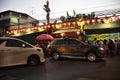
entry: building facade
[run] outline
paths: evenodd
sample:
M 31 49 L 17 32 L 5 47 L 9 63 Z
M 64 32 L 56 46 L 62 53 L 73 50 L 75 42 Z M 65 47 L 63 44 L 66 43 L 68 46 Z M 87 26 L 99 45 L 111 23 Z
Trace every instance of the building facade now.
M 37 26 L 39 23 L 39 21 L 24 13 L 14 11 L 10 10 L 2 12 L 0 14 L 0 34 L 3 35 L 4 35 L 7 30 L 11 30 L 24 28 L 29 27 Z

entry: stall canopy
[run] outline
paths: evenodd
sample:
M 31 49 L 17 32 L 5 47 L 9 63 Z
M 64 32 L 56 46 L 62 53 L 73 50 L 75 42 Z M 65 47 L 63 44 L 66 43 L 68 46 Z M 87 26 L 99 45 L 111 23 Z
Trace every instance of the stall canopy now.
M 73 28 L 63 28 L 59 30 L 58 30 L 52 34 L 66 33 L 69 32 L 79 32 L 81 30 L 76 28 L 75 28 L 71 27 Z

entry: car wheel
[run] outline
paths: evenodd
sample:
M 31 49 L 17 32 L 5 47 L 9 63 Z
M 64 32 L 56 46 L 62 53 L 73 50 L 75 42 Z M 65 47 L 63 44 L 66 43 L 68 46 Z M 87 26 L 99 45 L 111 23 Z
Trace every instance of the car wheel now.
M 28 59 L 28 63 L 27 61 L 28 65 L 33 65 L 31 66 L 38 65 L 40 62 L 39 57 L 37 56 L 30 56 Z
M 97 57 L 95 53 L 90 52 L 90 53 L 87 54 L 87 59 L 90 61 L 95 61 Z
M 55 60 L 58 60 L 60 56 L 59 53 L 55 52 L 52 54 L 52 58 Z

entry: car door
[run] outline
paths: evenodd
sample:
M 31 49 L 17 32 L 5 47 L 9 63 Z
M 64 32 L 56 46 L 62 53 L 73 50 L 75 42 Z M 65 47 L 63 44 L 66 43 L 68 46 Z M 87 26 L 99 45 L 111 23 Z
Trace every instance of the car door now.
M 22 47 L 23 43 L 24 45 L 26 44 L 18 40 L 12 39 L 8 39 L 6 45 L 6 49 L 7 59 L 7 63 L 8 61 L 10 65 L 14 65 L 21 64 L 25 63 L 25 57 L 26 59 L 25 54 L 26 56 L 25 52 L 25 48 Z M 26 50 L 26 52 L 27 52 L 27 51 Z
M 84 45 L 86 45 L 84 42 L 80 41 L 79 44 L 76 49 L 77 49 L 77 54 L 81 56 L 85 56 L 86 51 L 88 51 L 88 48 Z
M 75 56 L 76 55 L 80 55 L 81 45 L 80 47 L 80 42 L 76 40 L 72 39 L 68 41 L 69 48 L 70 54 Z
M 9 65 L 14 65 L 19 64 L 20 60 L 20 56 L 21 58 L 20 53 L 20 51 L 23 49 L 19 46 L 22 44 L 18 41 L 13 39 L 7 39 L 6 46 L 5 44 L 6 54 L 6 63 L 7 61 Z
M 18 61 L 17 58 L 13 57 L 15 56 L 14 53 L 16 50 L 14 46 L 16 44 L 12 42 L 14 42 L 14 40 L 10 39 L 6 39 L 6 41 L 2 43 L 1 50 L 0 48 L 1 52 L 0 54 L 1 56 L 1 60 L 2 66 L 9 66 L 15 64 L 16 61 Z M 20 50 L 20 49 L 19 48 L 19 50 Z
M 63 40 L 59 40 L 59 44 L 58 48 L 60 53 L 65 55 L 69 54 L 69 50 L 68 41 L 67 42 L 64 38 Z
M 9 63 L 5 61 L 8 60 L 5 58 L 9 56 L 7 54 L 9 53 L 6 53 L 6 47 L 5 46 L 7 41 L 4 39 L 0 39 L 0 67 L 3 66 L 7 65 Z

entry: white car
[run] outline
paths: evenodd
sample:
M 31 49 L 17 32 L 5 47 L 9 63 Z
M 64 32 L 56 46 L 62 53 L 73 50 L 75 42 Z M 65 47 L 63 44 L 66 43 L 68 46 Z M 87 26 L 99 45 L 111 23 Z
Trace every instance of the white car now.
M 26 64 L 33 65 L 37 65 L 37 64 L 45 62 L 44 54 L 42 48 L 36 47 L 24 41 L 17 38 L 7 37 L 0 37 L 0 67 L 6 66 L 17 65 Z

